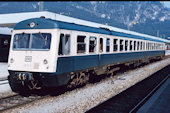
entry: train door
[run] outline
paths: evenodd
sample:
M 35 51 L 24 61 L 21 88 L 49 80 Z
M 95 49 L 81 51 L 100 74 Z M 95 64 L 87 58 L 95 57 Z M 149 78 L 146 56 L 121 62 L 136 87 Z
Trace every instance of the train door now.
M 100 38 L 99 41 L 99 49 L 98 62 L 99 67 L 101 64 L 101 56 L 103 52 L 104 48 L 103 50 L 103 38 Z
M 62 34 L 60 35 L 60 39 L 59 48 L 58 55 L 69 55 L 70 53 L 70 34 L 64 34 L 66 35 Z
M 106 53 L 106 44 L 107 46 L 106 42 L 107 44 L 107 40 L 103 38 L 99 38 L 99 46 L 98 59 L 98 68 L 96 72 L 97 75 L 101 75 L 102 74 L 106 71 L 106 67 L 103 67 L 105 63 L 104 61 L 105 59 L 104 58 L 104 54 L 102 53 Z

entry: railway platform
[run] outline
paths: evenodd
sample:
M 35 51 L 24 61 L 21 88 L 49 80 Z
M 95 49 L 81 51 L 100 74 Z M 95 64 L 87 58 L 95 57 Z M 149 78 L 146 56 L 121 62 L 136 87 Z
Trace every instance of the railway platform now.
M 166 50 L 165 53 L 166 56 L 170 55 L 170 50 Z
M 8 64 L 5 62 L 0 62 L 0 80 L 8 79 L 7 78 L 7 77 L 9 74 L 7 68 L 8 68 Z
M 138 113 L 170 113 L 170 103 L 169 105 L 170 101 L 170 75 L 169 73 L 169 77 L 166 81 L 154 94 L 137 112 Z

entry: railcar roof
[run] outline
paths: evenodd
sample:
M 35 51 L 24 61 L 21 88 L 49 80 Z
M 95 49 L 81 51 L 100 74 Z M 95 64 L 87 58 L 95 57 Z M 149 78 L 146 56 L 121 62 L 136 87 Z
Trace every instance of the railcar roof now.
M 81 25 L 80 25 L 73 23 L 69 23 L 55 20 L 43 18 L 31 18 L 33 19 L 28 19 L 20 22 L 18 23 L 14 26 L 14 30 L 29 29 L 63 29 L 72 30 L 88 32 L 104 34 L 118 36 L 133 38 L 140 39 L 148 40 L 152 41 L 163 42 L 165 42 L 158 38 L 155 39 L 147 37 L 136 35 L 120 32 L 115 31 L 103 28 L 98 28 L 92 27 Z M 29 26 L 33 25 L 32 26 L 32 27 Z
M 12 33 L 13 28 L 12 30 L 12 28 L 4 27 L 0 27 L 0 35 L 11 35 Z

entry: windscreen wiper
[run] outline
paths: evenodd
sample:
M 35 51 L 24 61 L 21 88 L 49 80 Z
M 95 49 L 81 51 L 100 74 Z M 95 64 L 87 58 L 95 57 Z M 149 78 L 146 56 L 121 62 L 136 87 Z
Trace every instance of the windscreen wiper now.
M 42 39 L 46 40 L 45 41 L 45 47 L 47 44 L 47 37 L 46 35 L 45 39 L 41 32 L 38 33 L 41 35 Z

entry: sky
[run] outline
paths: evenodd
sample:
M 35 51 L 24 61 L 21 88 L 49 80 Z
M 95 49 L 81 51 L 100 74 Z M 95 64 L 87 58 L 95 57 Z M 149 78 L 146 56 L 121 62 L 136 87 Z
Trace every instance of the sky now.
M 170 8 L 170 1 L 164 1 L 165 6 L 169 8 Z

